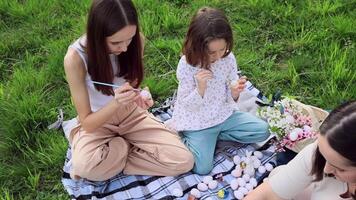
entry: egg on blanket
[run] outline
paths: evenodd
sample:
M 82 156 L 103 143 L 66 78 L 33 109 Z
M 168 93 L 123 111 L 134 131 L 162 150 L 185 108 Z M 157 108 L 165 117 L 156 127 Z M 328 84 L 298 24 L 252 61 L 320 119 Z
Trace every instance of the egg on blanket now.
M 261 164 L 261 161 L 257 159 L 258 160 L 254 160 L 253 162 L 253 166 L 256 170 Z
M 190 193 L 192 195 L 197 198 L 200 198 L 201 197 L 201 193 L 198 189 L 194 188 L 193 188 Z
M 255 170 L 253 166 L 252 165 L 248 165 L 244 170 L 244 174 L 248 174 L 250 177 L 254 176 L 255 172 Z
M 250 180 L 250 176 L 247 174 L 245 174 L 241 177 L 247 182 Z
M 172 192 L 173 196 L 178 197 L 182 197 L 183 195 L 183 191 L 179 188 L 175 188 L 175 190 L 174 188 Z
M 244 187 L 241 187 L 237 190 L 239 191 L 244 195 L 245 195 L 250 191 L 248 189 Z
M 242 187 L 246 185 L 246 181 L 242 178 L 238 178 L 237 181 L 240 187 L 241 186 Z
M 252 191 L 253 189 L 253 188 L 252 184 L 248 183 L 245 185 L 245 187 L 248 191 Z
M 267 163 L 264 165 L 267 171 L 272 171 L 273 169 L 273 165 L 269 163 Z
M 230 183 L 230 186 L 232 190 L 236 190 L 237 189 L 239 185 L 237 179 L 233 179 Z
M 208 185 L 209 189 L 213 190 L 217 187 L 218 183 L 217 181 L 213 180 L 209 182 Z
M 258 183 L 257 184 L 257 180 L 253 177 L 249 180 L 249 183 L 254 187 L 256 187 Z
M 260 174 L 264 174 L 266 171 L 266 170 L 265 166 L 260 166 L 258 167 L 258 171 Z
M 236 177 L 236 178 L 241 176 L 242 174 L 242 173 L 241 169 L 236 169 L 232 171 L 231 174 L 232 176 Z
M 207 184 L 214 179 L 213 178 L 212 176 L 206 176 L 203 178 L 203 182 L 206 184 Z
M 204 183 L 199 183 L 197 186 L 198 189 L 203 192 L 208 190 L 208 186 Z
M 243 199 L 244 198 L 244 194 L 239 190 L 235 191 L 234 192 L 234 197 L 239 200 Z
M 237 155 L 233 157 L 233 162 L 236 164 L 234 165 L 239 165 L 241 160 L 241 158 Z
M 263 158 L 263 154 L 259 151 L 254 151 L 253 155 L 257 157 L 258 159 L 262 159 Z

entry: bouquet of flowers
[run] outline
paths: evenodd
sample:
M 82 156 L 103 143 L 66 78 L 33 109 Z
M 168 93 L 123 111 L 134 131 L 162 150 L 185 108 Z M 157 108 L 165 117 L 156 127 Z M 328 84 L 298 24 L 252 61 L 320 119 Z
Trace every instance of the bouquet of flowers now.
M 285 146 L 286 147 L 292 150 L 299 143 L 306 141 L 312 142 L 315 138 L 317 132 L 315 126 L 313 129 L 313 124 L 311 116 L 306 112 L 301 105 L 305 105 L 295 100 L 288 98 L 283 98 L 282 100 L 276 101 L 271 105 L 265 106 L 258 109 L 257 115 L 261 118 L 265 120 L 269 123 L 269 130 L 271 134 L 275 134 L 276 138 L 274 142 L 277 148 L 277 151 L 283 151 Z

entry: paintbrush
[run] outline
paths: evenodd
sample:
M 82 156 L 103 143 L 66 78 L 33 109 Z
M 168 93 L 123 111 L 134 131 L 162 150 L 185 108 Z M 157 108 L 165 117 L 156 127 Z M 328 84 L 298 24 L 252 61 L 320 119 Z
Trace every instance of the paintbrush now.
M 100 85 L 112 87 L 117 88 L 122 87 L 117 85 L 106 83 L 95 81 L 91 81 L 92 83 Z M 142 90 L 140 89 L 133 88 L 132 91 L 139 92 Z

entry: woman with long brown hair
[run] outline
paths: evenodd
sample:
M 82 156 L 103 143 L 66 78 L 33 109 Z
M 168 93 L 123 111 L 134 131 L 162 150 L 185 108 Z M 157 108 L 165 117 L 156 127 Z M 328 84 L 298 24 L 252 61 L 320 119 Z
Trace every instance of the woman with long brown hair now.
M 72 161 L 71 178 L 84 178 L 96 181 L 106 180 L 121 172 L 125 174 L 171 176 L 187 172 L 193 167 L 193 156 L 181 142 L 178 136 L 170 131 L 161 123 L 156 120 L 147 110 L 153 103 L 152 99 L 142 97 L 137 89 L 142 81 L 144 72 L 142 60 L 143 46 L 143 38 L 140 34 L 137 12 L 131 0 L 94 0 L 89 12 L 86 34 L 70 45 L 64 60 L 64 67 L 72 98 L 78 117 L 65 125 L 65 129 L 70 142 L 72 154 Z M 109 84 L 117 85 L 117 88 L 107 86 Z M 107 85 L 97 84 L 102 82 Z

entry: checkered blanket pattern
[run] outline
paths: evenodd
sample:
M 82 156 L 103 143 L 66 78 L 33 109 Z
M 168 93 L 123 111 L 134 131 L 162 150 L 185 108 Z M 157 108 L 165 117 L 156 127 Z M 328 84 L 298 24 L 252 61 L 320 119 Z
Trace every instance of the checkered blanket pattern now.
M 69 173 L 71 166 L 70 157 L 71 159 L 71 151 L 68 149 L 63 173 L 62 182 L 65 188 L 72 199 L 93 199 L 114 200 L 128 199 L 133 200 L 156 199 L 187 199 L 189 193 L 192 188 L 196 188 L 198 183 L 202 182 L 204 177 L 190 172 L 178 176 L 172 177 L 142 176 L 130 176 L 119 174 L 109 180 L 100 182 L 95 182 L 83 179 L 77 181 L 70 178 Z M 224 188 L 230 193 L 227 199 L 233 199 L 232 191 L 229 187 L 229 183 L 233 178 L 230 173 L 235 168 L 232 158 L 235 155 L 244 156 L 246 150 L 251 151 L 257 150 L 253 145 L 243 145 L 236 143 L 233 145 L 224 146 L 223 141 L 218 147 L 214 162 L 214 167 L 210 174 L 211 176 L 215 177 L 219 174 L 223 174 L 223 181 L 219 182 L 218 188 L 214 190 L 209 190 L 202 193 L 202 197 L 199 199 L 205 199 L 209 197 L 212 199 L 218 199 L 216 195 L 218 190 Z M 268 147 L 268 144 L 265 150 L 260 149 L 264 156 L 261 163 L 269 162 L 275 165 L 275 160 L 273 147 Z M 183 197 L 179 198 L 173 196 L 172 191 L 176 188 L 180 188 L 183 192 Z M 259 182 L 268 174 L 262 174 L 256 173 L 256 177 Z

